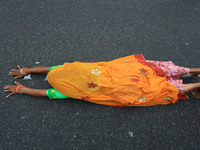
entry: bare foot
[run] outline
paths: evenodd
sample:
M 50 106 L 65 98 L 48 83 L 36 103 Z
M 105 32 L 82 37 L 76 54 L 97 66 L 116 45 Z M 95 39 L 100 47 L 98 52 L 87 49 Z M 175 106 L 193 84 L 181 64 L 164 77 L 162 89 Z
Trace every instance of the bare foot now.
M 200 75 L 197 73 L 190 73 L 191 77 L 198 77 Z
M 192 93 L 194 98 L 199 99 L 200 99 L 200 88 L 198 88 L 197 91 Z

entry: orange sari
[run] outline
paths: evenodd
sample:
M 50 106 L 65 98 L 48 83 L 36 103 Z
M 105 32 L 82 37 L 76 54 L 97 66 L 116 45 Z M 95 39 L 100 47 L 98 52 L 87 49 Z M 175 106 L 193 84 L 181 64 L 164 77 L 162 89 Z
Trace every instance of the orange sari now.
M 133 55 L 117 59 L 112 61 L 106 62 L 84 63 L 83 62 L 65 63 L 63 67 L 57 67 L 50 71 L 47 76 L 48 82 L 57 90 L 61 93 L 69 97 L 76 99 L 80 99 L 99 104 L 115 106 L 148 106 L 160 104 L 164 104 L 175 103 L 178 99 L 178 89 L 168 81 L 164 76 L 164 72 L 152 64 L 147 62 L 141 54 Z

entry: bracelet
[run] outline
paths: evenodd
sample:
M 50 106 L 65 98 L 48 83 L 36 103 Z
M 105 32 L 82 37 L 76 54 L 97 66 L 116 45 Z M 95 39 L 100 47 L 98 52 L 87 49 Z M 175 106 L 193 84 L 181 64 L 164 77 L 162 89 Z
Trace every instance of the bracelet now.
M 27 75 L 29 73 L 24 72 L 24 68 L 20 70 L 20 73 L 23 75 Z
M 22 87 L 26 87 L 24 85 L 20 85 L 16 87 L 16 92 L 20 94 L 24 94 L 20 92 L 20 90 Z

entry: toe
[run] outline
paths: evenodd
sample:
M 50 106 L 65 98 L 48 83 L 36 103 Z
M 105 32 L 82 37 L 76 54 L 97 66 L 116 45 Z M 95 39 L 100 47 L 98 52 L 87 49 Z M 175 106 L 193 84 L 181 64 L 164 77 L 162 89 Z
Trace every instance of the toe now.
M 192 94 L 194 98 L 196 96 L 196 92 L 194 92 Z
M 195 93 L 193 96 L 194 98 L 199 99 L 200 99 L 200 94 L 199 93 Z
M 194 92 L 193 94 L 192 92 L 193 97 L 197 99 L 199 99 L 200 97 L 200 95 L 198 93 Z

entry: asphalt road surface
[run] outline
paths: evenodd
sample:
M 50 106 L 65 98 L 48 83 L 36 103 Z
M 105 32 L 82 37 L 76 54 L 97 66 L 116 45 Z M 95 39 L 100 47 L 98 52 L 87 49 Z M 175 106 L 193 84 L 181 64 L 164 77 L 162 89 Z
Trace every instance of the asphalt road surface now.
M 131 107 L 117 108 L 89 103 L 79 100 L 67 99 L 69 100 L 50 100 L 47 98 L 38 98 L 26 95 L 15 95 L 7 99 L 5 97 L 7 94 L 3 92 L 3 87 L 16 81 L 32 88 L 50 88 L 48 82 L 44 80 L 46 75 L 31 75 L 32 80 L 15 79 L 9 76 L 8 72 L 17 65 L 23 67 L 50 66 L 77 61 L 88 62 L 107 61 L 121 57 L 134 54 L 143 54 L 146 59 L 157 60 L 170 60 L 178 65 L 186 67 L 200 67 L 200 0 L 85 0 L 81 1 L 69 0 L 0 0 L 0 62 L 1 66 L 0 83 L 1 87 L 0 102 L 0 150 L 59 150 L 84 149 L 101 150 L 105 149 L 128 150 L 160 149 L 181 150 L 196 150 L 200 149 L 200 101 L 191 97 L 189 100 L 180 100 L 174 104 L 146 107 Z M 200 78 L 185 78 L 183 83 L 196 82 L 200 81 Z

